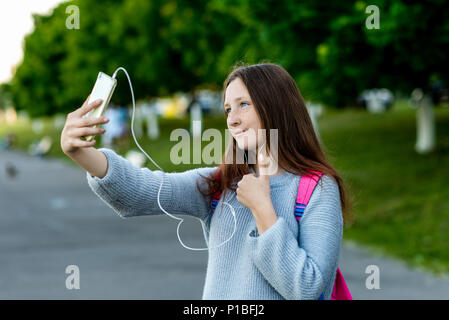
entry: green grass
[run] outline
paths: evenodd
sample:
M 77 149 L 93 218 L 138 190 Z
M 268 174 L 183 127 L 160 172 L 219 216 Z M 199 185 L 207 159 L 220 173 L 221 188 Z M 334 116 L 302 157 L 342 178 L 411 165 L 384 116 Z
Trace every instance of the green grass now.
M 415 111 L 399 106 L 391 112 L 379 115 L 374 115 L 359 111 L 347 111 L 343 113 L 330 115 L 320 122 L 322 137 L 331 161 L 340 171 L 351 190 L 354 198 L 355 218 L 354 224 L 345 230 L 345 239 L 351 239 L 371 246 L 386 254 L 392 255 L 404 260 L 413 266 L 426 268 L 436 273 L 447 273 L 449 268 L 449 189 L 446 184 L 449 173 L 449 108 L 435 110 L 437 133 L 437 148 L 432 154 L 418 155 L 414 150 L 416 135 L 416 124 Z
M 351 110 L 339 111 L 327 110 L 318 123 L 322 142 L 330 161 L 342 175 L 354 199 L 355 222 L 345 229 L 345 238 L 367 245 L 385 254 L 397 257 L 415 267 L 421 267 L 436 273 L 447 273 L 449 269 L 449 190 L 448 186 L 449 168 L 449 108 L 435 108 L 437 135 L 437 148 L 433 153 L 426 155 L 418 155 L 414 150 L 416 135 L 416 123 L 415 112 L 403 103 L 397 103 L 394 109 L 384 114 L 374 115 L 362 110 Z M 138 140 L 143 149 L 166 171 L 182 171 L 199 166 L 198 164 L 182 165 L 176 166 L 170 162 L 170 150 L 178 141 L 170 141 L 170 133 L 175 128 L 189 128 L 188 118 L 176 120 L 161 120 L 161 138 L 154 142 L 144 138 Z M 60 132 L 52 128 L 52 118 L 47 118 L 44 133 L 40 135 L 33 134 L 28 123 L 19 123 L 13 126 L 0 125 L 0 138 L 7 132 L 14 132 L 18 135 L 17 148 L 26 150 L 32 141 L 48 134 L 53 137 L 54 142 L 49 156 L 59 157 L 72 164 L 76 165 L 60 151 Z M 225 129 L 224 118 L 206 118 L 205 128 Z M 116 149 L 119 154 L 125 155 L 126 145 Z M 157 169 L 148 159 L 146 166 L 151 169 Z M 138 150 L 131 136 L 130 141 L 131 148 Z M 209 143 L 203 141 L 203 146 Z

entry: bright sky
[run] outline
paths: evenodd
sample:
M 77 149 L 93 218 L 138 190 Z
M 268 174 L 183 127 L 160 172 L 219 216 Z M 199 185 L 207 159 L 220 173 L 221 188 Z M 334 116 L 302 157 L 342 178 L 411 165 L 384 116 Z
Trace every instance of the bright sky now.
M 0 39 L 1 43 L 0 48 L 0 83 L 10 80 L 12 76 L 12 68 L 18 64 L 22 59 L 22 47 L 24 36 L 32 31 L 33 25 L 32 13 L 36 13 L 43 14 L 50 13 L 53 8 L 63 0 L 0 0 Z

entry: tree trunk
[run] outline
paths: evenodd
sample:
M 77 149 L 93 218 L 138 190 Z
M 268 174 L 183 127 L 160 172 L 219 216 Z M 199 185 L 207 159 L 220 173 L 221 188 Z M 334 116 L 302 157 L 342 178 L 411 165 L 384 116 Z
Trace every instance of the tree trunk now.
M 435 123 L 434 112 L 432 104 L 430 97 L 426 95 L 421 99 L 417 103 L 417 110 L 416 114 L 417 126 L 417 138 L 415 148 L 416 152 L 420 154 L 424 154 L 433 151 L 435 147 L 436 136 Z

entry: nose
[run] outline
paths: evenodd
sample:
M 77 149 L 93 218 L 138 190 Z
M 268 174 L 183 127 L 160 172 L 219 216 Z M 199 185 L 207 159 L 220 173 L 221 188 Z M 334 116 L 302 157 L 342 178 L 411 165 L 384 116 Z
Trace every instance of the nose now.
M 231 110 L 228 114 L 227 120 L 228 126 L 229 128 L 239 126 L 241 122 L 241 120 L 237 112 Z

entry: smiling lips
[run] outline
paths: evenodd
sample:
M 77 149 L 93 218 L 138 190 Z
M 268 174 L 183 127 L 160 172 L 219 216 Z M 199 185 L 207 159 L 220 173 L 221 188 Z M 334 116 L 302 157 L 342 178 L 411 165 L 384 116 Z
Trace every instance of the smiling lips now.
M 237 136 L 241 134 L 246 132 L 248 130 L 244 129 L 246 130 L 241 130 L 235 133 L 235 136 Z

